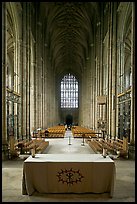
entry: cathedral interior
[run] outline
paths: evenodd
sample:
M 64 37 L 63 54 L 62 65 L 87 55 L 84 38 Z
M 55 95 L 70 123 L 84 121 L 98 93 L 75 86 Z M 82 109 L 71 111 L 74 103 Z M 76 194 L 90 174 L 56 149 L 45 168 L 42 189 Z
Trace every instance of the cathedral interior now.
M 82 128 L 79 130 L 89 131 L 84 141 L 90 142 L 93 132 L 98 137 L 108 140 L 119 141 L 123 144 L 126 139 L 127 145 L 124 150 L 129 159 L 135 159 L 135 2 L 2 2 L 2 161 L 15 159 L 17 151 L 15 148 L 20 141 L 30 142 L 35 135 L 41 136 L 42 132 L 48 129 L 49 133 L 53 128 L 66 127 L 73 131 L 75 137 L 75 128 Z M 80 138 L 84 137 L 87 132 L 82 132 Z

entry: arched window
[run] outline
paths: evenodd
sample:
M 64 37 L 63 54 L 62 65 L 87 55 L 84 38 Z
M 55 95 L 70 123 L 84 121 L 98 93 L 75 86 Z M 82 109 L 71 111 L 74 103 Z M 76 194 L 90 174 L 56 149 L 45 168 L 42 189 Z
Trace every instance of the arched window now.
M 75 77 L 76 76 L 74 76 L 69 73 L 70 74 L 65 75 L 61 81 L 61 108 L 78 108 L 78 82 Z

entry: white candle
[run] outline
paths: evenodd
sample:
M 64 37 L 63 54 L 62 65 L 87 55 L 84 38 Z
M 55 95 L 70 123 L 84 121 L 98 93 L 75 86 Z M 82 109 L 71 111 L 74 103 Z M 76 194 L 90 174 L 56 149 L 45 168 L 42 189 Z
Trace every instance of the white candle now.
M 103 148 L 103 157 L 106 157 L 106 150 L 107 149 Z
M 33 147 L 31 150 L 32 157 L 34 158 L 35 156 L 35 149 Z

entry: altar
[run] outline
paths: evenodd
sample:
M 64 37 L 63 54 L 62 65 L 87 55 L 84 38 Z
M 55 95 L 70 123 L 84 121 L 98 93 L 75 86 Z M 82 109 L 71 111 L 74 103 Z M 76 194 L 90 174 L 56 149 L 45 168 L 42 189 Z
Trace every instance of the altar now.
M 24 161 L 23 168 L 22 191 L 22 195 L 32 195 L 36 191 L 40 193 L 109 193 L 110 197 L 114 196 L 113 195 L 115 179 L 115 163 L 108 155 L 105 159 L 101 154 L 36 154 L 35 159 L 30 156 Z

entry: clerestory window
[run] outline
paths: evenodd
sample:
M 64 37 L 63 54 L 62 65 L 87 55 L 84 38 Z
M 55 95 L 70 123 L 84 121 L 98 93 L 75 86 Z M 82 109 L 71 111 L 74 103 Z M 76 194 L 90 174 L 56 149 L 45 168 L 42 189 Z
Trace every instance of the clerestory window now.
M 61 108 L 78 108 L 78 82 L 76 78 L 74 77 L 76 76 L 74 76 L 69 73 L 70 74 L 65 75 L 61 81 Z

